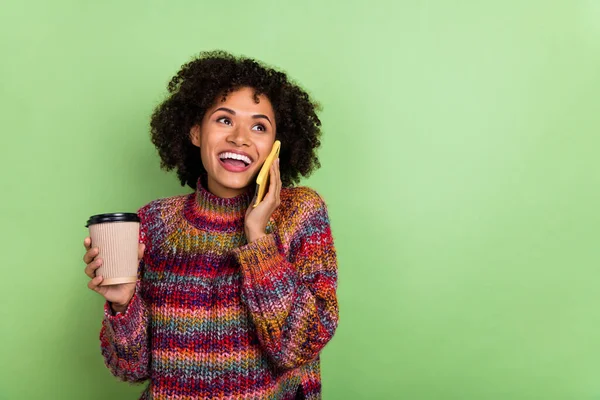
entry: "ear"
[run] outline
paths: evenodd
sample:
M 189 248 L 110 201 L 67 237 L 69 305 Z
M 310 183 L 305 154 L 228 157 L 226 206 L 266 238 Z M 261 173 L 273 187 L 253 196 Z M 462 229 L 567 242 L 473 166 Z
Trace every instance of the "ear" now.
M 200 127 L 198 124 L 194 124 L 190 130 L 190 139 L 193 145 L 200 148 L 201 146 L 201 136 Z

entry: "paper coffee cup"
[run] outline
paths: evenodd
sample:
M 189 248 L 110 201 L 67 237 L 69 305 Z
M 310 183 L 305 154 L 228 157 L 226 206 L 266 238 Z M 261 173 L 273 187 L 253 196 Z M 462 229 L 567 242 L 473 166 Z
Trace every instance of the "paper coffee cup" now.
M 102 266 L 96 270 L 96 276 L 103 276 L 102 286 L 128 283 L 137 281 L 138 266 L 139 218 L 136 213 L 110 213 L 91 216 L 88 220 L 86 225 L 89 229 L 92 247 L 100 248 L 98 257 L 103 260 Z

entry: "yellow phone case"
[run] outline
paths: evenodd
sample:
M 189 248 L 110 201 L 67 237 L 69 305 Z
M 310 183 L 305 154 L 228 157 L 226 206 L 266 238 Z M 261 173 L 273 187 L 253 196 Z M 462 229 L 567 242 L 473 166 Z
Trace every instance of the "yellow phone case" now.
M 267 190 L 269 184 L 269 180 L 270 168 L 275 159 L 279 156 L 280 147 L 281 143 L 278 139 L 274 143 L 270 153 L 266 159 L 257 177 L 256 184 L 256 200 L 253 208 L 258 206 L 258 205 L 262 200 Z

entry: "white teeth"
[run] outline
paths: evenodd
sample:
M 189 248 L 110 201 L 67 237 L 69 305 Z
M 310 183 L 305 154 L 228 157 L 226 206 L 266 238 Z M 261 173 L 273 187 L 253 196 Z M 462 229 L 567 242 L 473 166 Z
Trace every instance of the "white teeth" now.
M 250 164 L 251 163 L 251 159 L 249 157 L 242 155 L 230 152 L 224 152 L 219 155 L 220 160 L 221 159 L 228 159 L 226 158 L 240 160 L 246 163 L 246 164 Z

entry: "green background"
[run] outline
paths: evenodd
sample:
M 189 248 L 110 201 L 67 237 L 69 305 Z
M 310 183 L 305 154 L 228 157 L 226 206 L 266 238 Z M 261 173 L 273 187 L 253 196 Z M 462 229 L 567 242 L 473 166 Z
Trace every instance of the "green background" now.
M 149 115 L 166 93 L 165 85 L 180 66 L 201 50 L 221 49 L 252 56 L 286 71 L 323 104 L 322 168 L 304 183 L 321 192 L 328 204 L 339 257 L 340 326 L 322 356 L 323 396 L 328 399 L 600 399 L 600 311 L 598 305 L 599 146 L 600 2 L 595 0 L 413 1 L 114 1 L 7 1 L 0 3 L 0 112 L 1 214 L 0 399 L 135 399 L 142 388 L 118 382 L 104 366 L 98 341 L 103 299 L 87 289 L 82 258 L 86 218 L 93 213 L 133 210 L 156 198 L 186 193 L 173 175 L 159 171 L 159 159 L 149 139 Z

